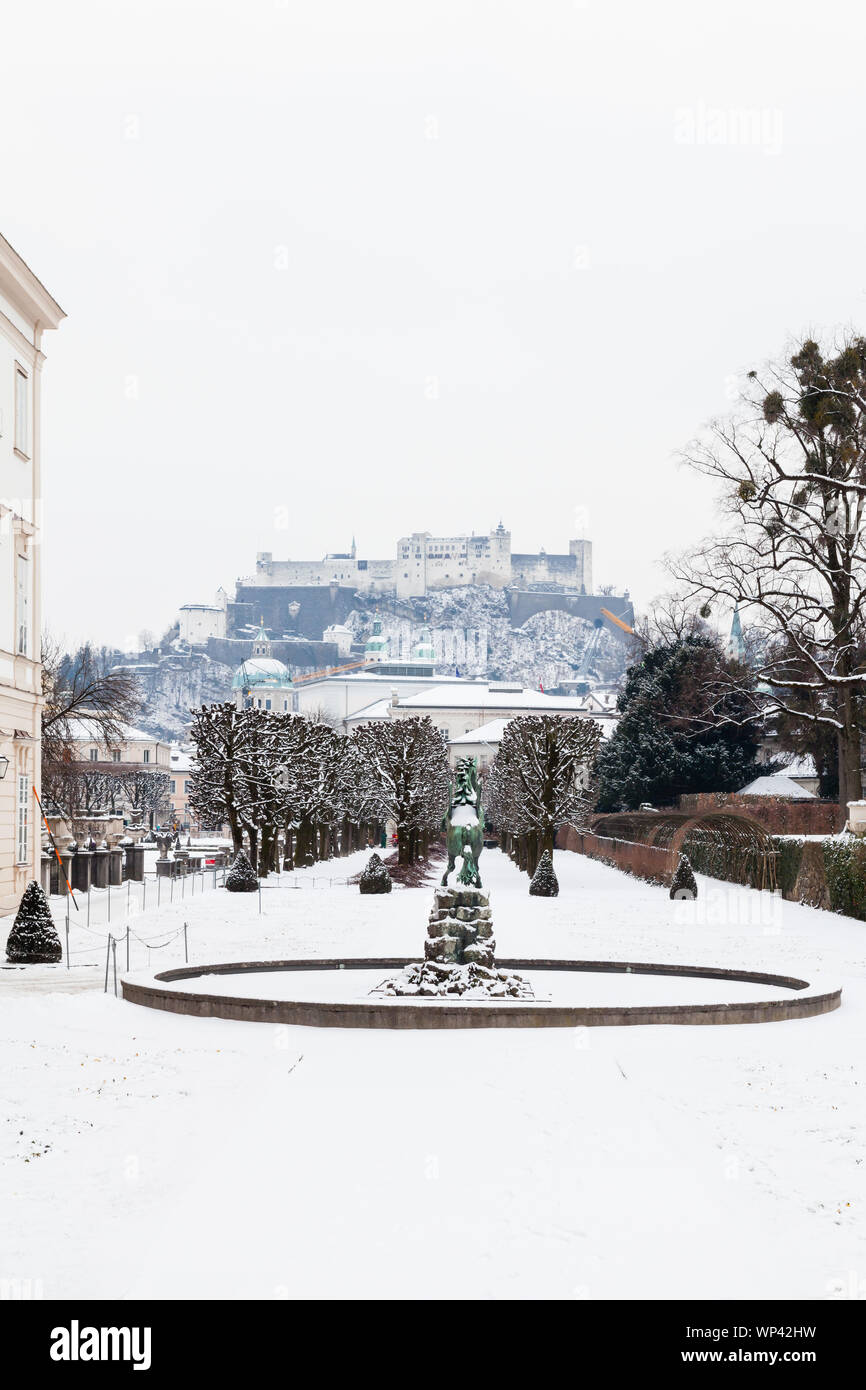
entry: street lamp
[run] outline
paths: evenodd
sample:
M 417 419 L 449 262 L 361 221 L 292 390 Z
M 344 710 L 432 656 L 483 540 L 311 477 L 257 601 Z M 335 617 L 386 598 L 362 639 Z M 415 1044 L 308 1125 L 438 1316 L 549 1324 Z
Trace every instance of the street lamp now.
M 0 780 L 4 779 L 9 766 L 9 758 L 4 755 L 0 755 Z

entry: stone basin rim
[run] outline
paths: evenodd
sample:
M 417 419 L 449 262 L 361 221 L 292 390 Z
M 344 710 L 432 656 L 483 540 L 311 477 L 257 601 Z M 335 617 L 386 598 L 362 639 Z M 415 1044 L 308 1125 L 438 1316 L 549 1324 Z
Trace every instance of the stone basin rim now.
M 394 997 L 348 1001 L 299 1001 L 210 994 L 159 988 L 163 984 L 210 975 L 306 971 L 398 969 L 418 962 L 417 956 L 301 958 L 292 960 L 224 962 L 180 966 L 140 978 L 124 976 L 121 983 L 125 1001 L 194 1016 L 323 1027 L 406 1028 L 625 1026 L 636 1024 L 720 1024 L 768 1022 L 810 1017 L 836 1010 L 841 1005 L 841 989 L 816 991 L 816 986 L 800 977 L 723 967 L 628 961 L 560 960 L 498 957 L 496 968 L 673 976 L 759 983 L 791 990 L 792 998 L 732 1003 L 586 1006 L 527 1000 L 458 1000 L 440 997 Z

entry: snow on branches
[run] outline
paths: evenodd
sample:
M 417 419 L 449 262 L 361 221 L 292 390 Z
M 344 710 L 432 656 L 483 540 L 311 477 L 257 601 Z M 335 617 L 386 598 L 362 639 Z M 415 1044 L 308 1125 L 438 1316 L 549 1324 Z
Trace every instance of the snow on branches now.
M 381 817 L 393 820 L 397 827 L 399 863 L 407 863 L 416 857 L 417 839 L 439 829 L 449 800 L 449 777 L 446 739 L 427 716 L 402 719 L 372 721 L 355 729 L 351 738 L 371 781 L 370 791 Z
M 602 736 L 601 728 L 595 720 L 551 715 L 527 715 L 514 718 L 506 726 L 491 771 L 485 800 L 489 816 L 497 827 L 509 837 L 531 837 L 534 848 L 528 868 L 533 872 L 542 852 L 552 853 L 556 831 L 565 823 L 583 824 L 593 802 L 589 788 Z
M 202 707 L 195 715 L 191 734 L 197 750 L 191 779 L 190 804 L 206 826 L 229 825 L 236 851 L 248 843 L 251 862 L 260 874 L 274 866 L 279 842 L 283 842 L 286 867 L 304 866 L 354 848 L 378 834 L 386 818 L 393 817 L 414 858 L 414 846 L 408 838 L 437 828 L 447 799 L 447 762 L 445 740 L 427 719 L 376 723 L 346 738 L 328 725 L 301 715 L 237 708 L 232 702 Z

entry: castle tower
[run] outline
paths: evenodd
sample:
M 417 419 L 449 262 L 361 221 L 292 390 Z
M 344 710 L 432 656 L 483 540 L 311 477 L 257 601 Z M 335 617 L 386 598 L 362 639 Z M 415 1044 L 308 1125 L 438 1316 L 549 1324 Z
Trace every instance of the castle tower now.
M 574 578 L 575 586 L 581 591 L 587 594 L 593 594 L 592 579 L 592 542 L 586 539 L 571 539 L 569 543 L 569 554 L 576 557 L 575 574 Z

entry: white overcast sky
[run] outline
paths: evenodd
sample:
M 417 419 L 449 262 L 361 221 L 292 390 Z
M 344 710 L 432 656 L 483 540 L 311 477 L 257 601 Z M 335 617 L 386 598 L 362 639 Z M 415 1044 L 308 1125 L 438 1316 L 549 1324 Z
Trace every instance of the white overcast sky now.
M 518 550 L 565 550 L 569 536 L 585 532 L 594 541 L 596 581 L 628 586 L 641 604 L 665 587 L 659 556 L 708 532 L 715 518 L 707 485 L 678 470 L 673 457 L 709 417 L 728 409 L 731 375 L 783 350 L 792 334 L 864 324 L 863 9 L 847 1 L 730 0 L 723 4 L 589 0 L 370 0 L 0 0 L 1 229 L 69 314 L 60 331 L 46 336 L 46 613 L 60 635 L 124 643 L 146 626 L 162 632 L 182 602 L 205 600 L 253 569 L 256 550 L 303 559 L 346 548 L 355 533 L 361 556 L 391 556 L 397 536 L 419 528 L 446 534 L 506 523 Z

